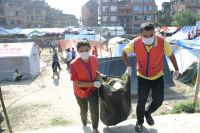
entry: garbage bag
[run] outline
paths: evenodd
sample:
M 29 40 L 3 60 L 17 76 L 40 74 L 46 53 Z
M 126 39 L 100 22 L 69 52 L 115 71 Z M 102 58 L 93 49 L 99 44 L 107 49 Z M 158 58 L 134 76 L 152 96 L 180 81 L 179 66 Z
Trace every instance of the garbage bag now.
M 103 123 L 108 126 L 116 125 L 117 124 L 127 119 L 130 113 L 131 107 L 131 80 L 129 75 L 125 73 L 120 77 L 109 77 L 106 79 L 102 79 L 101 81 L 102 85 L 99 89 L 100 103 L 100 118 Z

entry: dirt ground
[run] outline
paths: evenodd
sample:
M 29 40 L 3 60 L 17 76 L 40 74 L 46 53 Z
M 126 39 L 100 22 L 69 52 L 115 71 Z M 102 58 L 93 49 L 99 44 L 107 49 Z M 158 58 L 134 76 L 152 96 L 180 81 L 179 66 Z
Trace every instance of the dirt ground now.
M 1 83 L 3 93 L 4 101 L 6 106 L 10 121 L 13 131 L 23 131 L 32 130 L 50 127 L 55 126 L 63 126 L 80 124 L 81 123 L 79 115 L 79 108 L 76 102 L 73 92 L 72 82 L 70 81 L 70 77 L 69 73 L 66 69 L 66 65 L 62 62 L 61 63 L 62 70 L 60 73 L 60 80 L 52 79 L 51 60 L 51 55 L 48 49 L 44 49 L 41 54 L 41 63 L 42 69 L 40 75 L 34 79 L 24 80 L 16 83 L 12 82 L 7 82 Z M 184 85 L 176 81 L 177 86 L 166 90 L 166 100 L 163 105 L 154 115 L 163 114 L 167 111 L 171 110 L 173 104 L 185 99 L 188 99 L 192 97 L 194 92 L 191 88 L 193 87 Z M 136 98 L 134 95 L 132 104 L 133 108 L 130 118 L 135 117 Z M 6 128 L 5 120 L 2 126 Z

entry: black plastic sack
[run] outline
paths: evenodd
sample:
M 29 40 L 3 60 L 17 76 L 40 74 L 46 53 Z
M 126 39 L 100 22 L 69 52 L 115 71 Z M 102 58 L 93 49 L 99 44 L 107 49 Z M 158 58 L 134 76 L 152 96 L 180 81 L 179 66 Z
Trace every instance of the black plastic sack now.
M 99 90 L 100 102 L 100 118 L 103 123 L 108 126 L 116 125 L 117 124 L 127 119 L 130 113 L 131 107 L 131 89 L 130 76 L 127 74 L 123 74 L 121 77 L 117 78 L 112 77 L 108 77 L 105 81 L 105 79 L 101 79 L 102 85 Z M 116 89 L 117 88 L 115 86 L 117 81 L 117 84 L 120 83 L 121 87 Z

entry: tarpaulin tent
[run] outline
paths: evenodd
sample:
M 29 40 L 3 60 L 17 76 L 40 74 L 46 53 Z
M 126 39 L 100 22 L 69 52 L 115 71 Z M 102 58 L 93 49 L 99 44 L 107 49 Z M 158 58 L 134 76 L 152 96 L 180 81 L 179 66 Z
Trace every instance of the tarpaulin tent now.
M 32 78 L 38 75 L 38 74 L 40 70 L 39 51 L 39 49 L 37 45 L 33 42 L 26 42 L 21 43 L 0 43 L 0 81 L 5 80 L 12 80 L 13 78 L 13 74 L 16 69 L 18 69 L 21 74 L 25 76 L 21 77 L 24 79 L 28 78 Z
M 104 42 L 105 40 L 105 38 L 103 36 L 99 35 L 83 35 L 77 34 L 79 35 L 73 34 L 65 34 L 65 40 L 72 39 L 80 40 L 85 39 L 87 39 L 89 41 L 95 41 Z
M 104 74 L 109 75 L 116 76 L 120 76 L 125 72 L 126 68 L 126 67 L 122 58 L 123 57 L 111 57 L 109 58 L 100 58 L 99 61 L 99 71 Z M 133 69 L 131 70 L 133 70 L 131 78 L 131 92 L 132 94 L 136 94 L 137 90 L 137 81 L 136 70 L 134 69 L 136 65 L 136 57 L 134 56 L 130 57 L 129 56 L 129 60 Z M 167 63 L 165 59 L 164 61 L 164 74 L 165 72 L 164 78 L 165 88 L 171 87 L 174 86 L 174 83 Z
M 189 33 L 194 26 L 185 26 L 183 27 L 176 33 L 170 37 L 167 37 L 166 40 L 171 43 L 176 43 L 176 41 L 181 40 L 187 39 L 188 37 L 188 31 Z
M 184 73 L 193 63 L 198 61 L 198 57 L 199 57 L 200 50 L 196 49 L 189 49 L 181 48 L 179 49 L 178 49 L 173 52 L 176 58 L 179 69 L 179 70 L 180 73 Z M 170 70 L 174 70 L 172 63 L 171 63 L 168 58 L 168 62 Z
M 0 28 L 0 35 L 8 35 L 9 33 L 7 30 L 1 27 Z

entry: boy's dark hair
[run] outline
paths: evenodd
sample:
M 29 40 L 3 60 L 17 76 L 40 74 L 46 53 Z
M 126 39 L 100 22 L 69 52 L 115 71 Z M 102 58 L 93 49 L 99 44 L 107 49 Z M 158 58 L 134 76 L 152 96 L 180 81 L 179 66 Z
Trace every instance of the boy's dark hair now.
M 153 23 L 149 22 L 144 22 L 146 23 L 142 23 L 140 26 L 140 32 L 144 31 L 144 30 L 148 31 L 153 30 L 155 30 L 154 25 Z
M 85 40 L 82 40 L 78 42 L 76 48 L 77 46 L 77 50 L 82 46 L 88 46 L 90 50 L 90 46 L 91 48 L 89 41 L 84 39 Z

